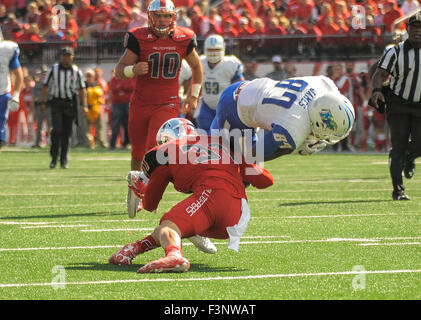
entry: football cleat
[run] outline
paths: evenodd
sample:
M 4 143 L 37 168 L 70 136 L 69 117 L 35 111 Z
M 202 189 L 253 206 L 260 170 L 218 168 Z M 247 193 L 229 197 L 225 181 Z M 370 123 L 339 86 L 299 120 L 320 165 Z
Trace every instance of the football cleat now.
M 135 194 L 133 190 L 132 190 L 129 186 L 126 200 L 127 208 L 127 212 L 129 217 L 134 219 L 138 210 L 139 205 L 141 201 L 140 200 Z
M 413 160 L 411 161 L 407 161 L 404 166 L 404 175 L 407 179 L 411 179 L 414 176 L 415 172 L 415 161 Z
M 397 191 L 393 191 L 392 196 L 393 200 L 410 200 L 410 197 L 403 192 L 404 191 L 398 190 Z
M 135 218 L 136 214 L 142 207 L 141 200 L 143 197 L 145 188 L 145 184 L 140 180 L 141 171 L 129 171 L 127 178 L 128 186 L 127 203 L 127 211 L 130 218 Z
M 136 243 L 132 243 L 125 246 L 115 253 L 109 258 L 109 262 L 110 264 L 121 265 L 131 265 L 133 260 L 136 256 L 137 255 L 135 251 Z
M 190 268 L 190 263 L 187 259 L 182 256 L 181 250 L 174 246 L 170 246 L 173 248 L 168 251 L 165 257 L 159 259 L 154 261 L 150 262 L 138 269 L 137 273 L 154 273 L 171 272 L 175 272 L 179 273 L 188 271 Z
M 189 238 L 188 238 L 194 245 L 197 249 L 205 253 L 211 254 L 215 254 L 217 252 L 217 248 L 216 247 L 209 238 L 200 236 L 198 235 L 196 235 Z

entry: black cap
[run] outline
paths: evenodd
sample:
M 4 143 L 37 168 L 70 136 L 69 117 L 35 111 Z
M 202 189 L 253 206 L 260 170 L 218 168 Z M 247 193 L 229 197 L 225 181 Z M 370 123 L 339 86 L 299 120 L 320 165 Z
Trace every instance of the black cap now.
M 74 50 L 70 47 L 65 47 L 61 49 L 61 55 L 70 54 L 70 55 L 74 55 Z
M 408 26 L 409 25 L 415 22 L 420 22 L 421 24 L 421 12 L 419 12 L 409 18 L 408 22 Z

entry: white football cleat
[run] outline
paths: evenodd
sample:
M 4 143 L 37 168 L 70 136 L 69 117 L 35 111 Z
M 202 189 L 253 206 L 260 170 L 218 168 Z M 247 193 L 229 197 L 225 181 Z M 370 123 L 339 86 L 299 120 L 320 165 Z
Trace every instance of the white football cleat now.
M 138 208 L 140 201 L 140 200 L 136 195 L 132 189 L 130 187 L 134 187 L 134 179 L 138 178 L 137 177 L 136 175 L 136 171 L 130 171 L 127 177 L 127 181 L 129 185 L 126 201 L 127 207 L 127 212 L 129 217 L 131 218 L 135 218 Z
M 205 253 L 211 254 L 215 254 L 217 252 L 217 248 L 216 247 L 209 238 L 200 236 L 201 235 L 196 235 L 189 238 L 188 238 L 194 245 L 197 249 Z

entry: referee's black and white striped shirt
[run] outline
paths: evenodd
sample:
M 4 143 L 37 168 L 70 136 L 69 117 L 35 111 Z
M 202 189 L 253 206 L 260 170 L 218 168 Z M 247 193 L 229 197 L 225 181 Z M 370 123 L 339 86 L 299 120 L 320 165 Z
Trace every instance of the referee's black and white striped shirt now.
M 68 68 L 65 68 L 58 63 L 56 63 L 49 69 L 44 79 L 43 84 L 49 86 L 50 90 L 49 91 L 52 98 L 71 99 L 78 93 L 80 89 L 86 88 L 86 85 L 83 79 L 83 75 L 80 69 L 76 65 L 72 64 L 72 66 Z
M 388 72 L 391 76 L 389 86 L 393 93 L 399 97 L 408 101 L 417 103 L 421 102 L 421 48 L 414 48 L 407 39 L 406 40 L 396 45 L 385 52 L 379 62 L 378 67 Z

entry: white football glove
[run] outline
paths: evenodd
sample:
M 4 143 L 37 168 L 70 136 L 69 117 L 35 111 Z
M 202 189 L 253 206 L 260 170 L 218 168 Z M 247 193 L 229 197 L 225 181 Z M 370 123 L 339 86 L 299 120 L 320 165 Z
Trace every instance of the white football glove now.
M 19 108 L 20 101 L 19 97 L 19 93 L 17 92 L 15 92 L 12 96 L 10 100 L 8 102 L 8 107 L 10 110 L 11 111 L 17 111 Z
M 298 154 L 303 155 L 311 155 L 320 151 L 324 149 L 328 144 L 327 142 L 323 140 L 319 140 L 314 137 L 308 137 L 303 144 L 298 150 Z

